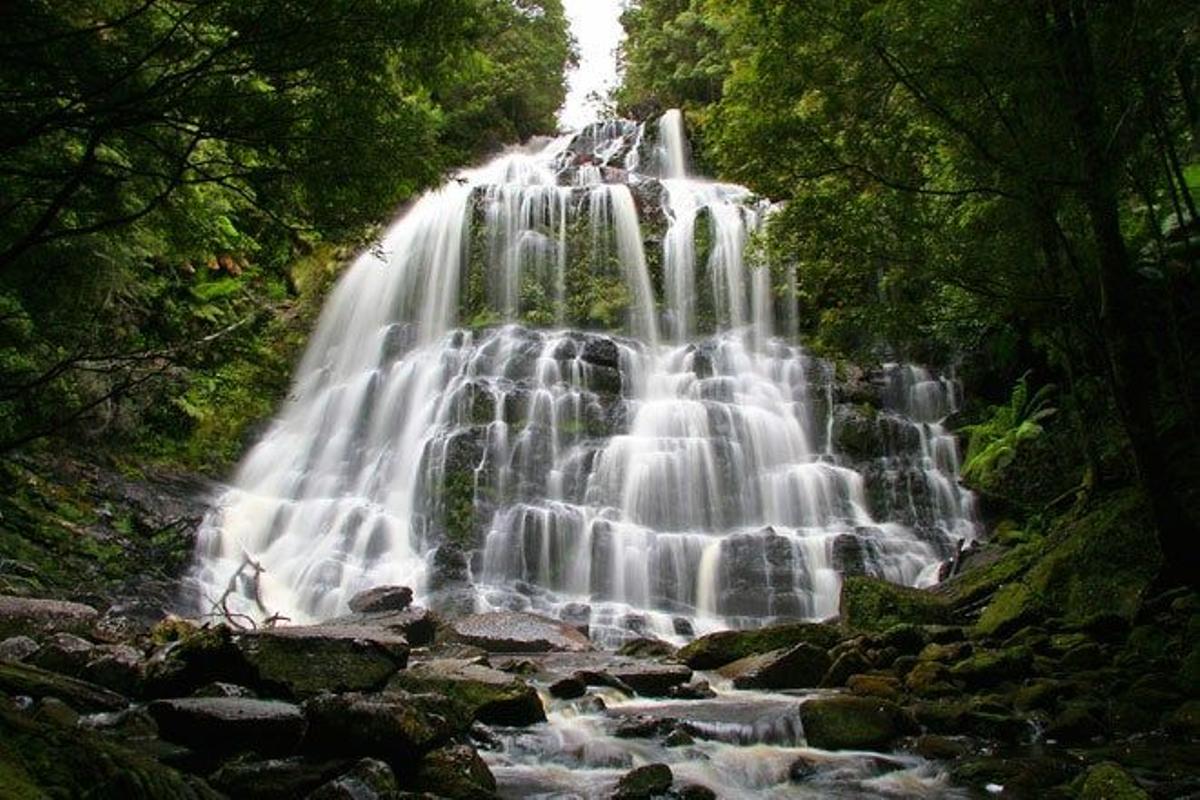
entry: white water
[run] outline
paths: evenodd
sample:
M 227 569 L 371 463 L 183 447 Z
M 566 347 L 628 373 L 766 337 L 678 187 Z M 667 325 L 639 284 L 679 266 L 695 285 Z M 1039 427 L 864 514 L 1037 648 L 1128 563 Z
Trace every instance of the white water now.
M 975 536 L 969 495 L 957 487 L 957 447 L 940 422 L 956 403 L 956 385 L 917 367 L 889 365 L 880 424 L 900 433 L 867 464 L 847 461 L 834 441 L 832 368 L 776 334 L 769 270 L 746 263 L 746 244 L 769 210 L 743 188 L 689 178 L 682 116 L 674 111 L 650 128 L 617 121 L 504 156 L 423 198 L 343 278 L 326 306 L 287 405 L 246 459 L 202 528 L 194 579 L 202 596 L 219 597 L 246 555 L 262 564 L 261 604 L 298 622 L 341 614 L 352 594 L 378 584 L 404 583 L 438 607 L 532 609 L 589 624 L 595 639 L 608 644 L 642 631 L 673 639 L 719 627 L 755 625 L 777 617 L 823 618 L 834 614 L 844 568 L 911 584 L 930 583 L 957 539 Z M 623 307 L 622 336 L 568 331 L 581 264 L 600 276 L 612 265 Z M 497 326 L 460 330 L 459 308 L 470 293 L 483 293 Z M 645 250 L 643 227 L 658 215 L 665 220 L 658 279 Z M 235 610 L 258 614 L 245 581 L 231 603 Z M 555 330 L 512 324 L 526 318 Z M 797 324 L 784 308 L 785 333 Z

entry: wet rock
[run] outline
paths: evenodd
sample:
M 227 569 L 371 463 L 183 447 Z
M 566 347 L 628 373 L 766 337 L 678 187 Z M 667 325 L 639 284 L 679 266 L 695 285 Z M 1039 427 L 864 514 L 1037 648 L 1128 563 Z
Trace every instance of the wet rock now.
M 693 669 L 702 670 L 715 669 L 750 655 L 760 654 L 805 643 L 821 648 L 830 649 L 840 640 L 841 634 L 834 626 L 817 623 L 792 623 L 742 631 L 721 631 L 701 637 L 678 651 L 676 658 Z
M 493 612 L 469 616 L 451 623 L 450 628 L 455 640 L 480 647 L 490 653 L 539 652 L 584 652 L 592 649 L 588 638 L 569 625 L 540 615 L 520 612 Z
M 0 660 L 17 661 L 25 660 L 39 649 L 38 643 L 28 636 L 21 635 L 7 638 L 0 642 Z
M 582 360 L 592 365 L 614 369 L 620 369 L 620 356 L 619 349 L 615 341 L 608 337 L 596 336 L 590 336 L 584 344 L 581 355 Z
M 1106 732 L 1105 726 L 1091 708 L 1080 704 L 1068 704 L 1046 727 L 1043 733 L 1046 739 L 1065 744 L 1071 745 L 1087 743 Z
M 694 627 L 689 619 L 682 617 L 675 617 L 672 621 L 673 630 L 676 635 L 686 637 L 691 637 L 695 635 Z
M 970 657 L 973 651 L 972 644 L 965 642 L 943 644 L 931 643 L 921 650 L 917 658 L 922 661 L 933 661 L 950 664 Z
M 675 797 L 679 800 L 717 800 L 718 796 L 715 791 L 704 785 L 691 783 L 692 784 L 685 784 L 674 792 Z
M 536 690 L 514 675 L 468 661 L 449 659 L 438 659 L 417 664 L 393 677 L 388 687 L 412 692 L 433 692 L 441 694 L 461 704 L 473 719 L 488 724 L 511 726 L 522 726 L 544 721 L 545 713 Z
M 664 794 L 670 790 L 674 777 L 670 767 L 665 764 L 650 764 L 634 769 L 627 773 L 620 779 L 612 796 L 613 800 L 650 800 L 656 796 Z
M 880 645 L 884 648 L 894 648 L 897 655 L 910 655 L 918 653 L 923 649 L 928 641 L 928 635 L 926 627 L 912 624 L 901 623 L 890 628 L 878 637 Z
M 99 686 L 23 663 L 0 662 L 0 692 L 13 696 L 23 695 L 34 698 L 55 697 L 61 699 L 79 712 L 95 712 L 119 710 L 130 704 L 125 697 Z
M 39 700 L 34 709 L 34 719 L 43 722 L 60 727 L 71 728 L 76 726 L 80 719 L 80 714 L 62 701 L 53 697 L 47 697 Z
M 818 685 L 828 688 L 835 688 L 845 685 L 850 676 L 870 670 L 872 666 L 871 662 L 859 650 L 853 649 L 839 655 L 824 675 Z
M 809 746 L 828 750 L 853 749 L 880 749 L 886 747 L 909 727 L 902 712 L 895 704 L 882 700 L 848 696 L 813 697 L 800 706 L 800 715 L 805 738 Z
M 1094 766 L 1085 774 L 1079 796 L 1080 800 L 1150 800 L 1150 795 L 1138 785 L 1136 781 L 1118 764 L 1111 762 L 1105 762 Z
M 1179 736 L 1200 737 L 1200 700 L 1189 700 L 1170 714 L 1166 720 L 1167 730 Z
M 399 787 L 394 773 L 387 764 L 379 760 L 367 758 L 359 761 L 350 769 L 322 786 L 308 796 L 307 800 L 388 800 L 399 796 Z
M 676 727 L 664 738 L 664 745 L 667 747 L 679 747 L 693 745 L 695 742 L 694 738 L 681 727 Z
M 79 677 L 95 646 L 92 642 L 69 633 L 57 633 L 48 638 L 37 651 L 27 661 L 46 670 Z
M 239 760 L 225 764 L 209 777 L 208 781 L 213 787 L 232 798 L 251 800 L 290 800 L 301 797 L 312 797 L 308 794 L 344 770 L 347 764 L 346 760 L 322 761 L 312 761 L 297 757 L 291 758 L 263 760 Z
M 649 739 L 667 735 L 675 729 L 677 722 L 673 719 L 640 715 L 638 716 L 621 718 L 613 730 L 613 734 L 616 738 L 629 739 Z
M 200 688 L 192 694 L 196 697 L 230 697 L 253 698 L 256 696 L 255 692 L 248 688 L 229 683 L 219 682 L 214 682 Z
M 196 629 L 190 626 L 179 626 L 178 638 L 163 645 L 152 654 L 145 664 L 143 687 L 147 697 L 167 697 L 191 695 L 197 688 L 216 681 L 224 681 L 243 685 L 251 683 L 256 679 L 255 671 L 245 660 L 233 642 L 232 631 L 223 626 Z
M 350 626 L 355 627 L 376 628 L 403 636 L 411 647 L 423 647 L 433 643 L 436 635 L 439 622 L 437 616 L 430 610 L 418 607 L 411 607 L 406 610 L 355 613 L 318 624 L 317 628 Z
M 1071 780 L 1078 768 L 1074 763 L 1056 757 L 1036 755 L 1027 757 L 993 756 L 960 759 L 951 766 L 951 774 L 955 783 L 971 787 L 991 795 L 985 788 L 990 785 L 1003 787 L 1004 795 L 1021 798 L 1039 798 L 1047 796 L 1051 788 Z
M 800 756 L 791 763 L 788 770 L 788 780 L 794 783 L 802 783 L 808 781 L 817 774 L 818 770 L 816 765 L 812 759 L 804 756 Z
M 702 700 L 715 698 L 717 696 L 715 692 L 707 681 L 700 680 L 691 683 L 675 686 L 670 689 L 667 696 L 673 699 L 692 700 Z
M 831 666 L 831 660 L 825 649 L 806 643 L 801 643 L 792 648 L 777 650 L 760 655 L 749 656 L 722 667 L 720 671 L 721 675 L 732 680 L 735 687 L 742 689 L 791 689 L 817 687 Z
M 305 734 L 307 723 L 299 707 L 286 702 L 238 698 L 183 698 L 153 701 L 148 707 L 163 738 L 200 752 L 230 753 L 252 751 L 265 755 L 287 755 L 296 750 Z
M 586 694 L 587 688 L 584 682 L 574 677 L 566 677 L 555 682 L 550 685 L 548 690 L 551 696 L 561 699 L 575 699 L 581 697 Z
M 693 670 L 681 665 L 631 662 L 614 664 L 607 669 L 608 673 L 622 684 L 630 688 L 639 695 L 650 697 L 666 697 L 674 687 L 690 682 Z
M 413 594 L 411 588 L 404 586 L 382 586 L 373 588 L 357 594 L 351 598 L 348 605 L 352 612 L 361 613 L 370 613 L 400 611 L 405 611 L 412 604 Z
M 925 734 L 916 740 L 915 749 L 918 754 L 924 758 L 932 760 L 949 760 L 957 758 L 968 752 L 968 746 L 957 740 L 934 734 Z
M 950 680 L 950 672 L 943 664 L 936 662 L 919 662 L 908 672 L 905 678 L 905 685 L 908 690 L 917 695 L 928 697 L 934 697 L 957 693 L 958 689 Z
M 497 785 L 494 776 L 474 748 L 468 745 L 457 744 L 440 748 L 426 755 L 418 769 L 415 782 L 418 789 L 450 800 L 483 800 L 494 797 Z
M 404 637 L 385 628 L 360 625 L 320 625 L 275 628 L 241 634 L 234 640 L 239 653 L 256 672 L 259 682 L 294 697 L 310 696 L 325 691 L 362 691 L 382 688 L 394 673 L 406 665 L 409 647 Z
M 304 746 L 309 752 L 326 757 L 349 756 L 382 758 L 394 767 L 398 765 L 411 770 L 411 760 L 468 731 L 471 721 L 469 712 L 463 705 L 448 698 L 389 690 L 376 694 L 353 693 L 320 695 L 305 702 L 304 711 L 310 727 Z
M 1061 669 L 1070 672 L 1080 672 L 1098 668 L 1106 664 L 1108 660 L 1104 650 L 1098 643 L 1088 642 L 1066 651 L 1060 660 Z
M 619 656 L 624 656 L 642 658 L 667 658 L 675 655 L 677 649 L 669 643 L 656 639 L 642 637 L 631 640 L 623 644 L 615 653 Z
M 88 635 L 100 616 L 95 608 L 80 603 L 0 595 L 0 638 L 23 635 L 37 638 L 56 633 L 69 633 L 82 636 Z
M 85 679 L 109 689 L 131 697 L 139 695 L 142 678 L 142 652 L 130 645 L 98 645 L 90 653 L 91 658 L 83 668 L 82 675 Z

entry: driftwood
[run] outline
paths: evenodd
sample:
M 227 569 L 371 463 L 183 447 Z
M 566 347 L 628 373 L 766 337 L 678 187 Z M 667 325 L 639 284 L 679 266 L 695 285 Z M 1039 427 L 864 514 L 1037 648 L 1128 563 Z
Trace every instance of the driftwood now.
M 245 577 L 248 569 L 252 574 L 248 576 L 252 589 L 251 597 L 262 616 L 262 626 L 269 628 L 291 619 L 277 612 L 272 614 L 266 607 L 261 596 L 260 576 L 266 569 L 243 550 L 243 559 L 237 570 L 232 574 L 223 593 L 218 599 L 208 598 L 211 605 L 210 611 L 204 616 L 223 620 L 232 627 L 242 630 L 256 630 L 259 625 L 252 616 L 231 610 L 228 605 L 230 597 L 238 594 L 239 580 Z

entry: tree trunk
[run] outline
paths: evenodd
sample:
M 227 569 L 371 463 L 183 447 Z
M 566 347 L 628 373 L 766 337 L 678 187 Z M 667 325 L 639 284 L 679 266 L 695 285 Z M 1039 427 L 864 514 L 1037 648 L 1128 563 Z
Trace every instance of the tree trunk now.
M 1137 283 L 1120 225 L 1116 175 L 1119 166 L 1106 150 L 1101 109 L 1096 95 L 1094 70 L 1084 2 L 1077 0 L 1050 0 L 1054 23 L 1055 52 L 1060 60 L 1064 97 L 1071 112 L 1080 161 L 1083 199 L 1097 256 L 1100 293 L 1099 313 L 1107 363 L 1107 376 L 1123 426 L 1129 438 L 1139 479 L 1151 508 L 1164 561 L 1161 583 L 1200 585 L 1200 558 L 1190 535 L 1191 525 L 1176 495 L 1170 460 L 1156 428 L 1151 402 L 1154 385 L 1153 356 L 1142 335 Z

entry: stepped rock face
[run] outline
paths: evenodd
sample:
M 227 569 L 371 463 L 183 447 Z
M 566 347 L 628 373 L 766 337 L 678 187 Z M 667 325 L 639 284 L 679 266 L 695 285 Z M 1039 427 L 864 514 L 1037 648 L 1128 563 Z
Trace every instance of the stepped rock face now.
M 772 213 L 769 205 L 742 187 L 689 177 L 681 117 L 670 113 L 657 124 L 604 122 L 531 151 L 511 151 L 423 198 L 345 275 L 330 299 L 297 375 L 291 401 L 247 458 L 202 527 L 192 580 L 198 592 L 219 596 L 248 551 L 266 570 L 232 605 L 241 613 L 260 614 L 259 605 L 301 623 L 343 616 L 356 595 L 377 586 L 412 586 L 417 601 L 453 616 L 476 611 L 532 612 L 563 619 L 606 646 L 644 635 L 673 640 L 726 627 L 754 627 L 776 618 L 824 619 L 835 615 L 842 575 L 866 575 L 908 585 L 931 584 L 960 541 L 975 536 L 971 497 L 957 486 L 957 447 L 942 421 L 958 407 L 956 382 L 916 366 L 893 364 L 869 370 L 840 367 L 813 357 L 797 344 L 798 325 L 786 266 L 753 264 L 747 244 Z

